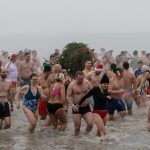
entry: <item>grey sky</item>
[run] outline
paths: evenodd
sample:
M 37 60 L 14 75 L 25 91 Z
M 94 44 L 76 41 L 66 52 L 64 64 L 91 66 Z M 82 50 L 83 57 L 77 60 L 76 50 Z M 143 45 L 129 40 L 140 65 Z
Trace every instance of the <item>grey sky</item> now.
M 73 33 L 90 33 L 113 32 L 150 32 L 150 10 L 149 8 L 150 4 L 150 0 L 0 0 L 0 19 L 1 23 L 0 28 L 0 35 L 9 34 L 25 34 L 23 33 L 30 34 L 41 33 L 45 34 L 45 33 L 49 34 L 66 33 L 66 34 Z

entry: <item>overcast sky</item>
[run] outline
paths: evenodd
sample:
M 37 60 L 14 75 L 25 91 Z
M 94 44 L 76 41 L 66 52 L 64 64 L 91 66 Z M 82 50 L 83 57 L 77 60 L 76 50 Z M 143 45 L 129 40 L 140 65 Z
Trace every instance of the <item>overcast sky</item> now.
M 9 34 L 39 34 L 37 33 L 46 34 L 58 34 L 63 33 L 67 34 L 76 33 L 85 33 L 118 32 L 150 32 L 150 0 L 0 0 L 0 23 L 1 21 L 0 30 L 0 35 Z

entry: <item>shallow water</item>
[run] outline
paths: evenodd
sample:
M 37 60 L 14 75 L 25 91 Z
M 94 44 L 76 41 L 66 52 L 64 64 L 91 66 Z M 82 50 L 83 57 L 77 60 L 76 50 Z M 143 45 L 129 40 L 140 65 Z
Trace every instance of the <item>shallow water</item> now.
M 28 126 L 28 123 L 23 113 L 22 109 L 18 110 L 14 110 L 12 114 L 12 125 L 11 129 L 5 130 L 0 130 L 0 150 L 35 150 L 33 149 L 40 150 L 59 150 L 57 149 L 64 150 L 68 149 L 75 150 L 115 150 L 127 150 L 125 149 L 132 150 L 150 150 L 150 143 L 149 145 L 150 133 L 146 131 L 147 115 L 147 107 L 143 109 L 138 109 L 135 105 L 134 112 L 132 117 L 128 116 L 124 119 L 118 119 L 115 121 L 107 123 L 107 127 L 108 133 L 107 137 L 109 142 L 101 142 L 99 137 L 95 137 L 96 131 L 95 125 L 92 131 L 89 135 L 84 135 L 85 124 L 82 120 L 82 125 L 81 132 L 80 136 L 75 137 L 73 134 L 73 128 L 74 130 L 73 123 L 71 117 L 71 110 L 69 110 L 68 120 L 68 124 L 67 128 L 65 132 L 58 132 L 57 130 L 53 131 L 52 127 L 47 127 L 43 126 L 43 122 L 39 119 L 38 124 L 34 134 L 29 134 L 25 132 Z M 117 113 L 116 116 L 117 119 Z

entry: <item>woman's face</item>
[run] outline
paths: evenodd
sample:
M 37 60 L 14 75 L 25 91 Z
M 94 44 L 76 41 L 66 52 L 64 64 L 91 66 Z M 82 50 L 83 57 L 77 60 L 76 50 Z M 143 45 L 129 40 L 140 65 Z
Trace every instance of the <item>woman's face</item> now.
M 38 77 L 37 76 L 33 76 L 31 80 L 32 84 L 37 84 L 38 82 Z
M 103 90 L 107 90 L 108 89 L 108 85 L 110 84 L 107 83 L 103 83 L 102 82 L 101 87 Z

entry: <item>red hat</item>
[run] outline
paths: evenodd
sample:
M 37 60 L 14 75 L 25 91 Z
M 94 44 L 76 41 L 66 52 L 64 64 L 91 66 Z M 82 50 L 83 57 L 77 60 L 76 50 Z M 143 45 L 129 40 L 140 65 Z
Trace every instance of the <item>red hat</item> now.
M 104 71 L 103 64 L 97 64 L 95 68 L 95 71 L 99 71 L 100 72 Z

